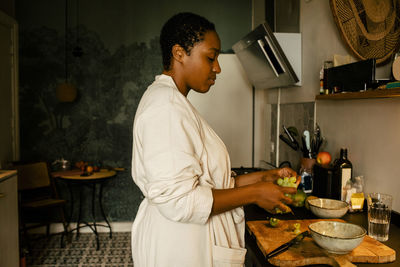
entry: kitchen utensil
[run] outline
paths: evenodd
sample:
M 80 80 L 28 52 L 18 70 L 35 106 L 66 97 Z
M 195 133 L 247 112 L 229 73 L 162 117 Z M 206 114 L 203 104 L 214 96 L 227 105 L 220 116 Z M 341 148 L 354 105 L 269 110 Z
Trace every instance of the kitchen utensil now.
M 288 139 L 281 134 L 280 133 L 279 138 L 294 150 L 297 151 L 298 147 Z
M 315 198 L 317 199 L 311 199 L 307 200 L 311 211 L 315 215 L 320 218 L 339 218 L 345 215 L 347 212 L 349 208 L 349 204 L 343 201 L 335 200 L 336 199 L 319 198 Z
M 316 122 L 315 134 L 318 140 L 319 139 L 321 138 L 321 131 L 320 127 Z
M 296 148 L 295 150 L 298 150 L 299 146 L 298 142 L 297 141 L 285 126 L 283 124 L 283 128 L 286 134 L 289 138 L 291 142 Z
M 292 126 L 288 127 L 287 129 L 293 137 L 295 137 L 299 136 L 299 133 L 296 127 Z
M 303 156 L 303 158 L 307 158 L 308 157 L 308 153 L 305 140 L 304 136 L 301 137 L 302 143 L 302 149 L 301 149 Z
M 316 125 L 315 131 L 316 141 L 316 148 L 315 152 L 317 155 L 321 147 L 323 140 L 321 130 L 319 125 L 317 123 Z
M 337 254 L 330 254 L 324 249 L 320 247 L 309 237 L 305 237 L 303 241 L 298 245 L 290 247 L 287 251 L 269 259 L 268 262 L 276 266 L 298 266 L 319 265 L 324 264 L 332 266 L 345 266 L 343 264 L 347 264 L 346 266 L 354 266 L 350 262 L 365 263 L 382 263 L 393 262 L 396 258 L 396 251 L 380 242 L 375 240 L 369 236 L 365 236 L 361 244 L 348 254 L 343 255 Z M 246 226 L 250 236 L 249 242 L 254 243 L 260 250 L 264 257 L 273 250 L 285 243 L 291 240 L 294 236 L 291 230 L 293 223 L 300 223 L 300 231 L 307 231 L 308 225 L 314 222 L 321 221 L 321 219 L 309 219 L 307 220 L 281 220 L 277 228 L 267 226 L 267 221 L 263 220 L 251 221 L 247 221 Z M 328 221 L 344 221 L 340 219 L 324 219 Z
M 305 141 L 306 148 L 308 153 L 308 157 L 311 158 L 312 158 L 310 143 L 310 134 L 308 130 L 305 130 L 303 133 L 303 134 Z
M 310 146 L 311 148 L 311 152 L 312 158 L 316 158 L 316 138 L 314 134 L 311 138 L 311 142 Z
M 280 246 L 269 253 L 267 254 L 266 258 L 268 259 L 278 255 L 289 249 L 292 246 L 296 244 L 299 244 L 306 236 L 310 236 L 310 233 L 307 231 L 305 231 L 301 233 L 288 242 Z
M 286 125 L 282 125 L 283 128 L 285 132 L 291 141 L 292 142 L 294 142 L 294 138 L 293 137 L 285 126 Z
M 319 246 L 327 250 L 328 252 L 338 254 L 346 254 L 350 252 L 355 248 L 360 245 L 364 238 L 366 234 L 366 230 L 362 227 L 358 225 L 344 222 L 330 221 L 318 221 L 320 222 L 311 223 L 308 228 L 313 239 Z

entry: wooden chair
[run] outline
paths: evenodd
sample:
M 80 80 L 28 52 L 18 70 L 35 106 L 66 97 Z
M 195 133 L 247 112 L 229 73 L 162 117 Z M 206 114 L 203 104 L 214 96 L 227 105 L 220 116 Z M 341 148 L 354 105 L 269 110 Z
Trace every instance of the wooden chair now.
M 57 211 L 64 228 L 62 235 L 68 235 L 68 225 L 65 218 L 65 208 L 66 200 L 59 198 L 54 181 L 50 178 L 48 166 L 46 162 L 36 162 L 38 163 L 20 164 L 15 165 L 18 177 L 18 185 L 20 214 L 20 228 L 29 248 L 29 242 L 27 232 L 28 229 L 46 226 L 46 231 L 47 237 L 50 233 L 50 224 L 55 221 L 52 215 L 54 215 L 53 211 Z M 63 238 L 61 238 L 61 247 L 64 247 Z

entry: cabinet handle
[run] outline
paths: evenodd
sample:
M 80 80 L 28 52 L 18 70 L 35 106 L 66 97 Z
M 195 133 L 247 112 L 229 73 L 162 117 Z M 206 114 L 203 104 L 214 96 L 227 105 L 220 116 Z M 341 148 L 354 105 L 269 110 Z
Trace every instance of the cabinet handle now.
M 0 198 L 4 198 L 6 195 L 7 194 L 0 193 Z

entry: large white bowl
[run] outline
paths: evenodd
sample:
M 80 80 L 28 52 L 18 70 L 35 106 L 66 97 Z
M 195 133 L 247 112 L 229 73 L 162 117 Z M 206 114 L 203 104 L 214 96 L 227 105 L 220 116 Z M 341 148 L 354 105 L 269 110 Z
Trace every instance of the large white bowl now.
M 332 199 L 321 198 L 317 198 L 315 199 L 311 199 L 307 200 L 311 211 L 315 215 L 320 218 L 339 218 L 343 216 L 347 213 L 349 206 L 349 204 L 343 201 L 336 200 Z
M 341 222 L 331 221 L 318 221 L 320 222 L 311 223 L 308 228 L 314 241 L 321 247 L 325 249 L 331 253 L 342 254 L 346 254 L 350 252 L 360 244 L 366 234 L 366 230 L 362 227 L 358 225 L 354 224 Z

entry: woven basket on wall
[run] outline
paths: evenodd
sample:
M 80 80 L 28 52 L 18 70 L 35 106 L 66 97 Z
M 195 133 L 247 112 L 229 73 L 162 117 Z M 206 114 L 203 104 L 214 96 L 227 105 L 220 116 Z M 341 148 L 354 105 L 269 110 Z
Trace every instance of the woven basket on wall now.
M 391 58 L 392 54 L 398 50 L 400 42 L 399 38 L 400 32 L 400 0 L 330 0 L 330 4 L 333 16 L 341 34 L 342 38 L 349 47 L 354 55 L 362 60 L 372 58 L 376 59 L 377 64 L 382 63 Z

